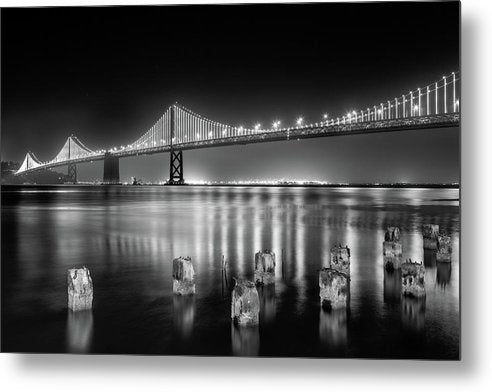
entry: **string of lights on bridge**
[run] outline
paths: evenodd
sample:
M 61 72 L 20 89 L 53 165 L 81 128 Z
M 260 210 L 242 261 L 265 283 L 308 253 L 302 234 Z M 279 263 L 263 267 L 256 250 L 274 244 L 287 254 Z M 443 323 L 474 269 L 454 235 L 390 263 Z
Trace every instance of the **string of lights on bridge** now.
M 228 139 L 235 140 L 242 137 L 299 130 L 324 127 L 337 127 L 355 124 L 376 122 L 460 112 L 460 79 L 459 72 L 453 72 L 430 84 L 372 106 L 365 109 L 351 110 L 339 117 L 332 117 L 326 113 L 322 114 L 319 122 L 308 124 L 303 116 L 298 116 L 293 125 L 283 128 L 281 120 L 275 119 L 270 126 L 265 128 L 259 123 L 250 128 L 242 126 L 232 126 L 211 120 L 177 103 L 171 106 L 154 124 L 151 128 L 135 141 L 125 146 L 113 147 L 109 149 L 92 150 L 87 147 L 74 136 L 69 137 L 56 157 L 49 161 L 42 162 L 31 152 L 27 153 L 19 172 L 45 166 L 52 167 L 65 162 L 102 157 L 106 153 L 126 155 L 150 152 L 156 152 L 160 148 L 166 148 L 172 146 L 177 148 L 194 143 L 200 143 Z
M 201 121 L 205 124 L 194 124 L 195 129 L 201 127 L 207 131 L 189 132 L 178 132 L 177 136 L 173 139 L 173 143 L 185 143 L 200 140 L 258 134 L 285 130 L 298 129 L 304 127 L 332 126 L 343 124 L 401 118 L 443 113 L 459 112 L 458 86 L 459 74 L 454 72 L 433 83 L 409 92 L 393 99 L 385 101 L 364 110 L 352 110 L 340 117 L 330 117 L 327 113 L 323 114 L 320 122 L 306 124 L 304 116 L 298 116 L 293 126 L 281 128 L 282 121 L 277 119 L 273 121 L 270 127 L 264 129 L 260 123 L 256 123 L 251 129 L 241 125 L 234 127 L 212 120 L 179 105 L 178 110 L 182 111 Z M 160 119 L 146 133 L 135 142 L 126 146 L 114 147 L 109 151 L 116 152 L 131 149 L 147 148 L 169 143 L 170 137 L 164 138 L 165 131 L 161 132 L 163 137 L 156 137 L 162 124 L 161 120 L 165 115 Z M 187 122 L 183 118 L 181 122 Z M 190 127 L 189 123 L 184 126 Z

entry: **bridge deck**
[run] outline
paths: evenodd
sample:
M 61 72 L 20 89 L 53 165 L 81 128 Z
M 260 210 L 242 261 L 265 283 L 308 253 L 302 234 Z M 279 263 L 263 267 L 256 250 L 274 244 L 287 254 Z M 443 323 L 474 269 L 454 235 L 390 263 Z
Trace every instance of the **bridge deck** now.
M 460 123 L 460 113 L 443 114 L 380 120 L 329 125 L 323 124 L 317 124 L 309 126 L 289 128 L 237 136 L 211 139 L 206 139 L 185 143 L 174 144 L 173 147 L 169 144 L 139 149 L 122 150 L 111 154 L 120 158 L 169 152 L 173 150 L 187 150 L 225 146 L 281 141 L 298 140 L 310 138 L 355 135 L 382 132 L 389 132 L 430 129 L 449 127 L 458 127 Z M 23 173 L 73 164 L 101 160 L 105 158 L 105 153 L 96 153 L 88 156 L 69 160 L 46 163 L 34 168 L 23 171 Z

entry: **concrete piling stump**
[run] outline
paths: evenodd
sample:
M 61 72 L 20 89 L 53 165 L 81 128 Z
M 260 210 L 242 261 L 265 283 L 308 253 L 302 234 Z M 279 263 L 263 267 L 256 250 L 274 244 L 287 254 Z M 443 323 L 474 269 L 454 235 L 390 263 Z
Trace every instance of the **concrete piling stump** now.
M 423 245 L 424 249 L 428 249 L 435 250 L 437 249 L 437 242 L 439 234 L 439 225 L 429 224 L 424 224 L 422 229 L 423 241 Z
M 349 285 L 350 279 L 348 275 L 332 268 L 324 268 L 319 271 L 319 286 L 320 290 L 319 292 L 321 305 L 323 309 L 332 310 L 344 308 L 348 307 L 350 289 Z
M 399 241 L 400 241 L 400 231 L 398 227 L 388 227 L 385 234 L 385 239 L 383 243 L 383 260 L 384 268 L 389 271 L 401 268 L 402 258 L 402 246 Z
M 192 257 L 179 257 L 173 260 L 173 293 L 180 295 L 188 295 L 195 294 L 195 273 L 191 258 Z
M 68 308 L 74 311 L 86 310 L 92 308 L 93 298 L 93 285 L 89 270 L 85 266 L 82 268 L 69 269 L 67 274 L 68 292 Z
M 267 285 L 275 283 L 275 272 L 276 260 L 274 252 L 267 250 L 263 250 L 265 251 L 260 251 L 255 254 L 255 271 L 254 275 L 255 283 L 261 285 Z
M 410 259 L 402 264 L 401 268 L 402 276 L 401 274 L 402 284 L 402 294 L 405 296 L 414 297 L 416 298 L 425 297 L 426 294 L 425 289 L 425 268 L 423 263 L 413 262 Z
M 259 296 L 255 285 L 253 282 L 243 279 L 235 279 L 235 286 L 232 292 L 231 309 L 231 318 L 236 326 L 253 326 L 259 324 L 259 311 L 260 307 Z
M 336 245 L 331 248 L 330 253 L 330 268 L 338 271 L 350 277 L 350 250 L 347 245 L 344 247 L 340 245 Z
M 437 246 L 436 261 L 439 262 L 451 262 L 451 255 L 452 251 L 451 244 L 451 238 L 452 237 L 442 234 L 438 236 Z

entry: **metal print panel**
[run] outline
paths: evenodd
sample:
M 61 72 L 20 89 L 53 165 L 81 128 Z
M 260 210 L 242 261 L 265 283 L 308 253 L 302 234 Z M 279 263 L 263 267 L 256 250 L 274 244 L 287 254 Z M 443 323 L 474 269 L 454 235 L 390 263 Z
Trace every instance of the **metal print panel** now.
M 3 9 L 2 14 L 2 215 L 2 323 L 1 347 L 4 352 L 407 359 L 459 360 L 460 356 L 460 94 L 460 2 L 376 3 L 356 3 Z

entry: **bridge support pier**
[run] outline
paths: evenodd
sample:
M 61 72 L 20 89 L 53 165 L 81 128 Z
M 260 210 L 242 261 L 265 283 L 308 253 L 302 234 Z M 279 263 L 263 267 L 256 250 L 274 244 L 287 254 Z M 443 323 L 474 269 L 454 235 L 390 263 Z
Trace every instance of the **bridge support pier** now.
M 69 163 L 68 166 L 68 171 L 67 173 L 69 182 L 75 184 L 77 183 L 77 171 L 76 164 L 74 163 Z
M 119 158 L 112 155 L 107 151 L 104 158 L 104 169 L 103 184 L 112 185 L 116 184 L 120 184 L 119 165 Z
M 183 168 L 183 154 L 182 150 L 175 151 L 171 149 L 170 158 L 170 174 L 169 179 L 167 183 L 169 185 L 184 185 Z

